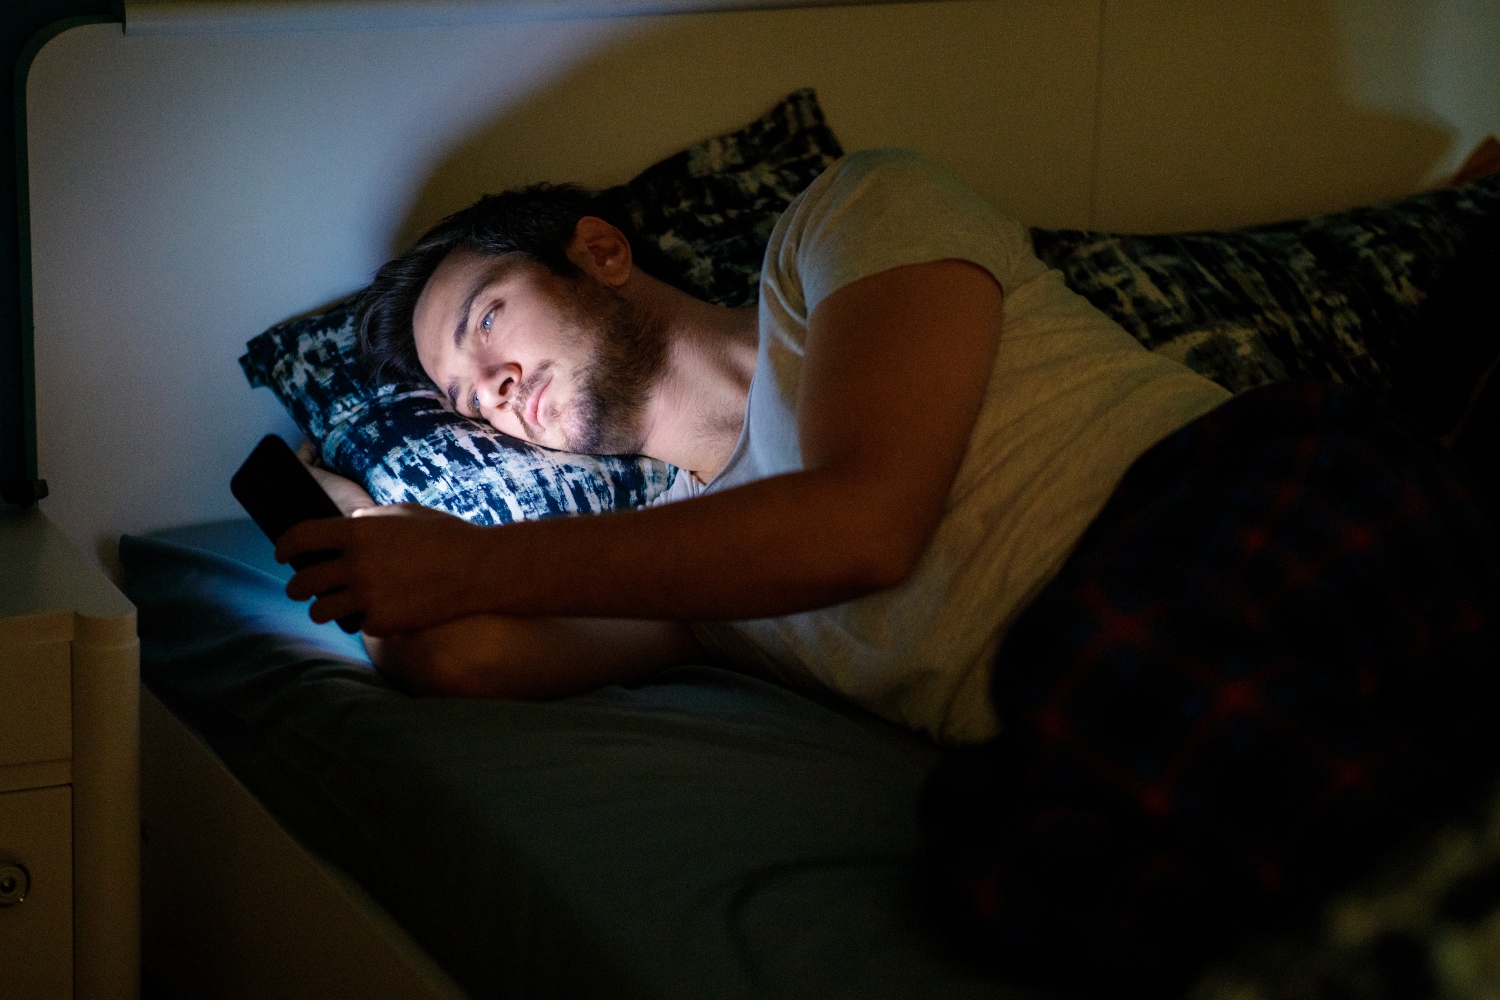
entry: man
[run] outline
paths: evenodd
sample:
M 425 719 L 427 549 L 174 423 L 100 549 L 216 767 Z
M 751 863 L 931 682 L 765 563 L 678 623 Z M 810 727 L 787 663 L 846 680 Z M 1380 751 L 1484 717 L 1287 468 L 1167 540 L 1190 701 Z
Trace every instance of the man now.
M 1152 445 L 1229 398 L 1227 392 L 1172 361 L 1147 352 L 1037 261 L 1019 224 L 1001 217 L 935 165 L 910 152 L 854 153 L 831 166 L 786 212 L 769 240 L 758 310 L 728 310 L 696 300 L 640 269 L 628 238 L 567 189 L 541 189 L 488 199 L 440 224 L 412 251 L 383 268 L 363 306 L 365 336 L 386 363 L 432 380 L 459 411 L 538 444 L 577 451 L 646 453 L 683 469 L 666 503 L 648 510 L 480 529 L 446 516 L 362 518 L 304 524 L 283 538 L 277 555 L 336 548 L 343 556 L 300 572 L 287 588 L 321 622 L 364 611 L 367 642 L 379 668 L 415 690 L 543 698 L 643 676 L 709 654 L 798 683 L 824 686 L 885 717 L 945 741 L 982 741 L 997 727 L 988 696 L 990 664 L 1009 624 L 1057 571 L 1131 463 Z
M 651 454 L 683 469 L 665 503 L 647 510 L 479 529 L 442 514 L 305 522 L 282 537 L 277 556 L 336 548 L 342 556 L 299 572 L 287 587 L 321 622 L 364 611 L 368 647 L 381 670 L 417 692 L 546 697 L 639 677 L 707 654 L 796 683 L 820 686 L 939 740 L 983 745 L 948 756 L 929 778 L 922 809 L 930 867 L 971 944 L 1015 974 L 1132 996 L 1179 994 L 1201 967 L 1248 932 L 1311 909 L 1424 823 L 1437 823 L 1491 776 L 1500 741 L 1492 720 L 1500 702 L 1500 542 L 1492 519 L 1437 447 L 1413 437 L 1379 406 L 1335 385 L 1285 382 L 1236 397 L 1134 342 L 1034 258 L 1024 233 L 915 154 L 876 151 L 839 160 L 785 212 L 768 243 L 757 311 L 722 310 L 693 299 L 638 268 L 628 239 L 575 192 L 545 189 L 498 197 L 448 219 L 379 275 L 363 308 L 366 340 L 381 360 L 439 385 L 457 410 L 549 447 Z

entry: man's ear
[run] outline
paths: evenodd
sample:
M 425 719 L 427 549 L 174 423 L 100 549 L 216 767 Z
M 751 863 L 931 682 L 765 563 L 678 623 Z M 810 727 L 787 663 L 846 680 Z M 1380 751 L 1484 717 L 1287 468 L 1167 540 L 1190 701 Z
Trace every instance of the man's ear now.
M 603 219 L 595 216 L 583 216 L 577 224 L 573 239 L 567 249 L 567 256 L 578 266 L 605 284 L 616 287 L 623 285 L 630 275 L 633 261 L 629 242 L 621 230 Z

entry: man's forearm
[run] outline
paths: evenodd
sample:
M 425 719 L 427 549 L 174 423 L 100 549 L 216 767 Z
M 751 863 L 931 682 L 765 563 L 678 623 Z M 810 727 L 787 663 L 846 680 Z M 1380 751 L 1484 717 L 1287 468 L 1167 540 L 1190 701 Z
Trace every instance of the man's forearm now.
M 638 512 L 525 523 L 487 531 L 482 543 L 468 553 L 466 579 L 474 581 L 485 611 L 506 614 L 566 614 L 692 620 L 738 619 L 781 615 L 839 603 L 900 582 L 909 572 L 921 548 L 895 537 L 859 488 L 830 473 L 801 472 L 764 480 L 716 495 Z
M 683 624 L 672 622 L 553 618 L 510 618 L 491 614 L 458 619 L 438 626 L 381 638 L 365 635 L 365 645 L 376 667 L 395 685 L 413 694 L 539 699 L 567 696 L 607 684 L 637 681 L 668 667 L 705 659 L 702 649 Z
M 316 622 L 366 611 L 365 632 L 377 636 L 408 633 L 474 616 L 645 619 L 669 621 L 726 620 L 782 615 L 832 605 L 899 583 L 913 568 L 933 528 L 889 497 L 879 482 L 820 469 L 770 478 L 722 493 L 646 510 L 480 528 L 443 514 L 414 517 L 362 517 L 303 522 L 278 541 L 278 557 L 284 560 L 299 551 L 337 550 L 341 556 L 300 570 L 288 586 L 288 595 L 298 600 L 318 595 L 310 612 Z

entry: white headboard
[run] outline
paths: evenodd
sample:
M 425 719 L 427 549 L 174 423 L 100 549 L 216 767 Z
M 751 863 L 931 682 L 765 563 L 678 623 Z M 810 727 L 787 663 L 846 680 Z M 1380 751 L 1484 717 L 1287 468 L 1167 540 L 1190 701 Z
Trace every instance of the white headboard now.
M 76 541 L 105 558 L 117 535 L 239 514 L 226 480 L 260 434 L 297 432 L 267 390 L 249 390 L 235 362 L 246 340 L 271 324 L 352 291 L 420 229 L 486 191 L 543 179 L 612 185 L 689 143 L 748 122 L 794 88 L 812 84 L 847 149 L 903 144 L 932 154 L 993 203 L 1032 224 L 1143 230 L 1235 225 L 1351 205 L 1407 192 L 1437 177 L 1486 131 L 1500 130 L 1500 97 L 1481 110 L 1500 58 L 1500 16 L 1490 3 L 1464 43 L 1490 53 L 1488 78 L 1429 59 L 1406 92 L 1354 56 L 1392 44 L 1415 45 L 1399 10 L 1429 10 L 1415 0 L 1368 11 L 1286 2 L 1240 6 L 1115 0 L 955 0 L 940 2 L 597 18 L 286 30 L 269 21 L 205 33 L 122 32 L 118 25 L 83 25 L 54 38 L 35 60 L 27 84 L 39 465 L 52 490 L 43 507 Z

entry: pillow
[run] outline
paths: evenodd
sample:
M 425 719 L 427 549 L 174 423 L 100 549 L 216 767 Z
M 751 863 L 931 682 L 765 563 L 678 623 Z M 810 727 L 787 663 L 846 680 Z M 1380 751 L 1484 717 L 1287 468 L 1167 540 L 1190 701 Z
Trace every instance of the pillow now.
M 351 297 L 309 317 L 283 323 L 250 340 L 240 363 L 251 385 L 270 387 L 318 449 L 328 469 L 362 483 L 378 503 L 418 502 L 485 525 L 564 514 L 601 512 L 646 503 L 669 487 L 676 470 L 662 462 L 640 457 L 589 457 L 556 452 L 518 440 L 450 411 L 434 386 L 411 384 L 370 385 L 359 362 Z M 612 215 L 627 223 L 660 277 L 698 297 L 732 307 L 756 302 L 761 261 L 775 221 L 797 195 L 843 152 L 824 120 L 812 89 L 792 93 L 762 118 L 736 132 L 706 140 L 651 167 L 631 181 L 600 194 Z
M 317 315 L 279 325 L 251 340 L 240 362 L 252 386 L 269 386 L 310 439 L 317 443 L 324 466 L 363 485 L 378 504 L 417 502 L 483 526 L 563 514 L 602 512 L 645 504 L 669 486 L 675 470 L 664 463 L 644 458 L 579 456 L 553 451 L 501 434 L 488 425 L 462 417 L 446 407 L 442 396 L 434 387 L 395 383 L 372 387 L 365 382 L 359 362 L 352 297 Z
M 1323 378 L 1389 395 L 1398 384 L 1405 359 L 1420 352 L 1418 307 L 1465 248 L 1500 216 L 1500 174 L 1460 186 L 1426 192 L 1383 205 L 1232 232 L 1141 235 L 1032 229 L 1037 256 L 1063 273 L 1068 284 L 1151 349 L 1175 358 L 1234 392 L 1287 377 Z
M 766 115 L 737 132 L 709 139 L 654 165 L 624 185 L 605 192 L 631 221 L 636 234 L 650 241 L 677 273 L 662 276 L 695 296 L 730 308 L 756 304 L 764 251 L 776 222 L 792 200 L 844 152 L 825 121 L 812 88 L 796 91 Z

